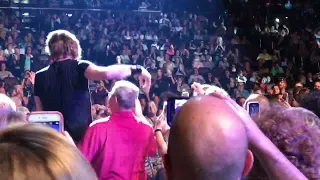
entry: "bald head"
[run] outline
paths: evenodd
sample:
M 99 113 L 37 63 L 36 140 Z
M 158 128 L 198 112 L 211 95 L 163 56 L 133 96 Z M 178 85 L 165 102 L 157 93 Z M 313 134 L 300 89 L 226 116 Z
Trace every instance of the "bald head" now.
M 248 145 L 245 128 L 240 119 L 224 100 L 210 96 L 199 96 L 191 99 L 181 107 L 170 130 L 168 153 L 166 165 L 168 172 L 169 179 L 199 179 L 204 180 L 211 179 L 232 180 L 240 178 L 244 168 Z
M 0 120 L 1 120 L 11 112 L 16 111 L 16 106 L 14 102 L 7 96 L 3 94 L 0 94 Z

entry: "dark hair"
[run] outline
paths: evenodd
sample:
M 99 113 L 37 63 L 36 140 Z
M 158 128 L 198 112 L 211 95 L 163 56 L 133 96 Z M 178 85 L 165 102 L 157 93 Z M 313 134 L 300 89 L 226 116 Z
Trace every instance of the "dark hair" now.
M 312 91 L 309 93 L 304 94 L 300 96 L 299 102 L 300 106 L 309 110 L 316 114 L 319 118 L 320 116 L 320 91 L 314 90 L 316 91 Z
M 26 119 L 26 115 L 20 112 L 12 112 L 8 114 L 5 118 L 1 119 L 0 120 L 0 129 L 4 129 L 10 126 L 15 125 L 21 124 L 25 124 L 27 123 Z
M 60 179 L 95 180 L 97 179 L 96 173 L 77 148 L 69 142 L 67 142 L 65 137 L 61 134 L 54 130 L 45 126 L 37 124 L 27 124 L 8 128 L 0 132 L 0 149 L 1 153 L 0 156 L 1 162 L 0 173 L 3 179 L 17 180 L 22 178 L 25 179 L 45 179 L 49 180 Z
M 244 97 L 239 97 L 237 98 L 236 99 L 236 103 L 239 105 L 241 105 L 240 102 L 241 99 L 247 99 Z

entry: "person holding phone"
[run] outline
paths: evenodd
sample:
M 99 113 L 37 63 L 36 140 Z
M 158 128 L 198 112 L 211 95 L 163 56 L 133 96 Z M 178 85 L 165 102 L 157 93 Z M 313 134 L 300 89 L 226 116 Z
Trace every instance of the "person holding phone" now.
M 37 111 L 57 111 L 61 112 L 64 118 L 64 124 L 65 130 L 69 132 L 72 137 L 77 143 L 81 139 L 92 120 L 91 113 L 91 108 L 90 95 L 88 87 L 88 80 L 94 80 L 117 79 L 122 79 L 132 75 L 140 75 L 144 83 L 143 89 L 147 92 L 149 92 L 151 81 L 151 75 L 146 69 L 138 65 L 113 65 L 106 67 L 98 66 L 88 61 L 80 60 L 82 50 L 78 40 L 75 35 L 65 30 L 59 30 L 50 32 L 46 41 L 46 50 L 52 59 L 53 63 L 39 71 L 35 74 L 34 97 Z

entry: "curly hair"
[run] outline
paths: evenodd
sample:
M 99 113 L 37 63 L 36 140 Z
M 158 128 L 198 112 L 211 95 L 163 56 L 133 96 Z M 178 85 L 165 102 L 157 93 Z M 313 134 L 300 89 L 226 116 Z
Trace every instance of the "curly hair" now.
M 296 167 L 310 180 L 320 180 L 320 172 L 319 174 L 320 166 L 320 122 L 319 118 L 315 114 L 310 111 L 303 108 L 288 108 L 278 109 L 279 108 L 270 110 L 267 116 L 261 118 L 261 121 L 259 121 L 258 125 L 263 132 Z M 256 179 L 266 179 L 265 178 L 253 178 Z
M 64 30 L 57 30 L 49 33 L 46 40 L 46 46 L 45 51 L 50 55 L 53 60 L 55 60 L 61 57 L 66 58 L 66 57 L 70 57 L 77 60 L 81 59 L 82 49 L 81 49 L 79 41 L 74 34 L 73 34 L 68 31 Z
M 320 117 L 320 91 L 319 91 L 315 90 L 317 91 L 312 91 L 309 93 L 301 95 L 299 99 L 299 105 L 302 107 L 307 109 L 311 111 Z

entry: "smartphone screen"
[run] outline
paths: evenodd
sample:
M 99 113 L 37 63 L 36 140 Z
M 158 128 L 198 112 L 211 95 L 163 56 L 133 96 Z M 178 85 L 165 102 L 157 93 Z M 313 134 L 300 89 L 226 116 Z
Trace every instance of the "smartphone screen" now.
M 256 116 L 260 116 L 260 106 L 259 102 L 248 102 L 247 106 L 247 110 L 249 114 L 251 117 Z
M 33 112 L 29 114 L 27 118 L 28 122 L 33 123 L 42 124 L 48 126 L 53 129 L 57 131 L 62 132 L 64 131 L 63 116 L 58 112 Z
M 189 92 L 183 92 L 182 91 L 181 96 L 186 98 L 189 97 Z
M 174 117 L 178 112 L 183 104 L 187 102 L 189 98 L 185 98 L 187 97 L 183 98 L 173 98 L 168 100 L 167 103 L 167 122 L 169 126 L 171 126 L 173 122 Z

